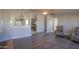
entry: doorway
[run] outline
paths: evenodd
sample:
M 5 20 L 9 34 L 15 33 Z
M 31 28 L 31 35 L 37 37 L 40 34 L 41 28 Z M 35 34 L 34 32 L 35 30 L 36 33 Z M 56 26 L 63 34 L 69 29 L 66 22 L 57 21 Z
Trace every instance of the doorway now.
M 36 21 L 37 23 L 37 18 L 35 17 L 31 19 L 31 28 L 32 34 L 35 34 L 37 30 L 37 26 Z
M 58 24 L 58 18 L 56 16 L 49 15 L 45 16 L 45 20 L 44 18 L 45 22 L 44 20 L 45 24 L 44 22 L 45 26 L 45 32 L 55 32 L 56 28 Z
M 47 15 L 44 15 L 44 32 L 47 32 Z

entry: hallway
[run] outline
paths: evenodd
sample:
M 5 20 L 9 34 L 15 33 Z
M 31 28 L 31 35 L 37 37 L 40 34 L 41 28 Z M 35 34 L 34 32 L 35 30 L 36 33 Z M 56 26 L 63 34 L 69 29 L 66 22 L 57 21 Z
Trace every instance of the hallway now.
M 79 44 L 73 42 L 64 38 L 54 37 L 56 36 L 52 33 L 37 33 L 39 34 L 35 34 L 29 37 L 22 38 L 16 39 L 13 40 L 13 48 L 16 49 L 75 49 L 79 48 Z

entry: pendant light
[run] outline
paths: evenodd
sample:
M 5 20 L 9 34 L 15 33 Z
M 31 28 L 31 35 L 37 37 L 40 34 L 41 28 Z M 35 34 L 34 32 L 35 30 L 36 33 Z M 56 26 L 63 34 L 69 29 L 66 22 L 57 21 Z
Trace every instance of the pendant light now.
M 47 15 L 48 11 L 47 13 L 47 10 L 43 10 L 42 14 L 45 15 Z

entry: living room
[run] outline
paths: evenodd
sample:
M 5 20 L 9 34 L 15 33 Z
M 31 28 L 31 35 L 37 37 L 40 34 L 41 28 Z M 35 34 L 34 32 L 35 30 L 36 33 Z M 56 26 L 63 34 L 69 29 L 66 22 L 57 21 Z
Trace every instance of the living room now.
M 54 45 L 52 43 L 56 44 L 57 45 L 56 43 L 50 41 L 53 41 L 55 39 L 57 40 L 57 39 L 60 39 L 60 37 L 58 38 L 57 39 L 54 37 L 55 36 L 55 31 L 57 30 L 57 26 L 63 26 L 63 32 L 67 34 L 70 36 L 71 34 L 75 32 L 75 29 L 76 27 L 79 27 L 79 10 L 78 9 L 2 9 L 0 10 L 0 40 L 1 42 L 5 42 L 5 41 L 11 41 L 9 44 L 13 48 L 41 48 L 42 50 L 43 48 L 62 48 L 58 46 L 56 47 L 55 46 L 51 46 L 51 45 Z M 72 45 L 71 44 L 70 45 L 68 45 L 68 47 L 65 47 L 65 48 L 72 48 Z M 44 39 L 47 39 L 47 42 L 48 42 L 47 44 L 45 43 L 46 42 L 46 40 L 44 40 Z M 78 45 L 76 46 L 76 48 L 79 48 Z M 33 44 L 33 42 L 35 43 L 36 42 L 36 44 Z M 44 38 L 44 36 L 48 38 Z M 73 44 L 77 44 L 73 42 Z M 41 37 L 41 39 L 38 38 Z M 48 42 L 48 39 L 50 42 Z M 33 41 L 31 44 L 31 41 Z M 62 46 L 63 49 L 64 47 Z M 74 49 L 75 47 L 73 46 Z M 34 22 L 34 24 L 32 22 Z M 38 42 L 36 42 L 37 40 Z M 62 40 L 61 42 L 63 42 Z M 13 44 L 15 42 L 15 44 Z M 23 42 L 25 42 L 24 44 Z M 34 45 L 32 46 L 32 44 Z M 24 41 L 23 41 L 24 38 Z M 59 44 L 62 45 L 62 44 Z M 33 21 L 33 20 L 35 20 Z M 28 38 L 28 37 L 30 37 Z M 41 40 L 41 39 L 43 39 Z M 50 39 L 52 39 L 50 40 Z M 12 42 L 13 41 L 13 43 Z M 43 42 L 41 43 L 41 42 Z M 2 43 L 1 44 L 2 45 Z M 48 45 L 50 45 L 48 46 Z M 39 46 L 41 46 L 39 47 Z M 35 21 L 35 22 L 34 21 Z M 32 25 L 33 25 L 33 26 Z M 36 28 L 36 29 L 35 28 Z M 64 35 L 64 34 L 63 35 Z M 42 35 L 42 36 L 41 35 Z M 51 37 L 52 36 L 52 37 Z M 34 37 L 34 38 L 33 38 Z M 55 42 L 56 42 L 56 41 Z M 28 43 L 29 42 L 29 43 Z M 51 42 L 51 43 L 50 42 Z M 8 43 L 7 44 L 8 44 Z M 27 44 L 26 44 L 27 43 Z M 45 45 L 46 44 L 46 45 Z M 48 44 L 48 45 L 47 45 Z M 11 45 L 12 45 L 12 46 Z M 44 46 L 43 45 L 44 45 Z M 47 45 L 47 46 L 46 45 Z M 2 47 L 2 46 L 1 46 Z M 42 47 L 43 46 L 43 47 Z M 50 47 L 49 46 L 50 46 Z

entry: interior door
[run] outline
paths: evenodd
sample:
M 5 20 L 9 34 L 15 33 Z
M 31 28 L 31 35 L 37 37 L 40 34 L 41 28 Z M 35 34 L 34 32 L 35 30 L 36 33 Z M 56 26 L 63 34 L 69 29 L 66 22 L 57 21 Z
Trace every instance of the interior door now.
M 47 15 L 47 32 L 54 32 L 54 20 L 52 15 Z

